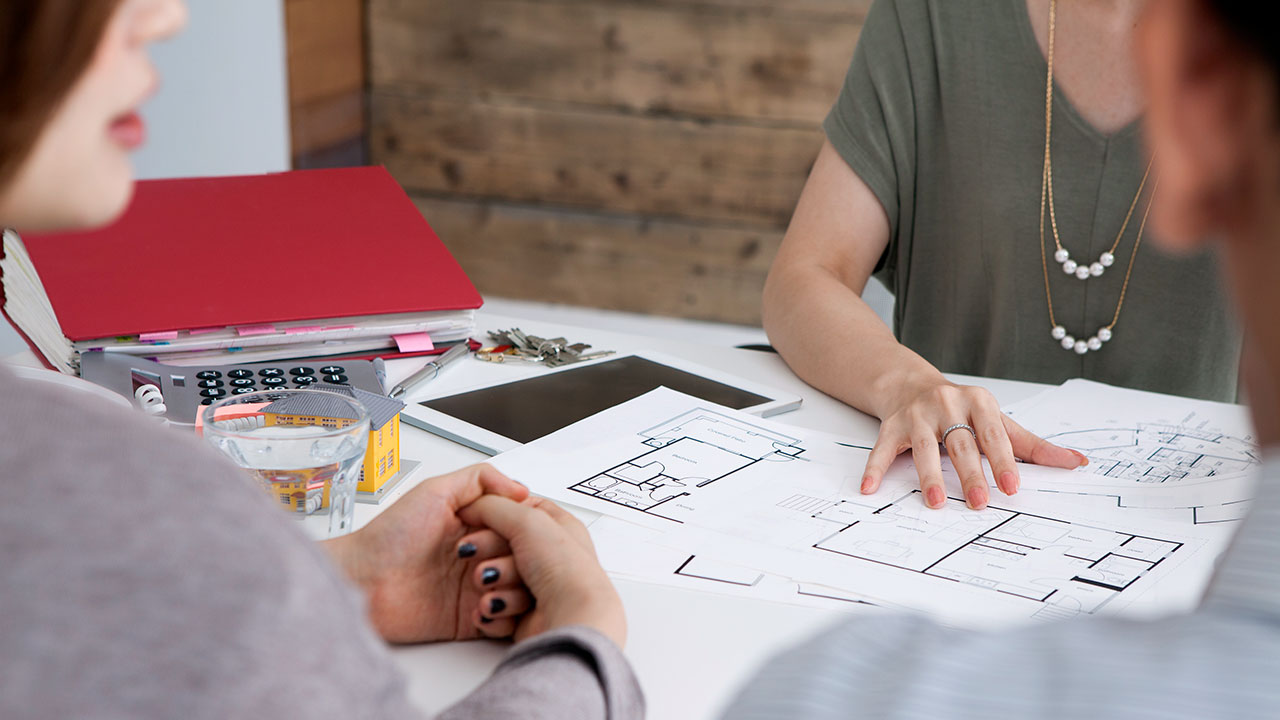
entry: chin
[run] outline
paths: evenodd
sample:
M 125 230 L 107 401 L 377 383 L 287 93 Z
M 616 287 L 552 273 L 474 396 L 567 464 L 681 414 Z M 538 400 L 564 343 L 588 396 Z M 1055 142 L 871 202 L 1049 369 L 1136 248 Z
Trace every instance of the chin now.
M 126 161 L 123 165 L 117 164 L 108 172 L 88 173 L 82 174 L 82 182 L 77 184 L 78 193 L 69 193 L 62 199 L 67 209 L 65 230 L 87 230 L 111 224 L 121 216 L 132 200 L 134 189 L 134 179 L 131 165 Z

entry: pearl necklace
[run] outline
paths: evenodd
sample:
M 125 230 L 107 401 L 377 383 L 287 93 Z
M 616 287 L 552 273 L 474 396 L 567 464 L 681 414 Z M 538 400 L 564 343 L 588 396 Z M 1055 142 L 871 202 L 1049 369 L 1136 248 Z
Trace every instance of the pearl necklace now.
M 1111 248 L 1100 255 L 1097 261 L 1087 265 L 1072 260 L 1068 251 L 1062 246 L 1058 231 L 1053 196 L 1051 149 L 1052 110 L 1057 0 L 1050 0 L 1046 93 L 1045 148 L 1039 216 L 1040 245 L 1047 303 L 1051 328 L 1051 337 L 1065 349 L 1081 355 L 1102 349 L 1103 345 L 1111 340 L 1122 308 L 1133 267 L 1151 208 L 1152 199 L 1149 199 L 1136 237 L 1114 316 L 1109 324 L 1101 327 L 1088 339 L 1077 339 L 1056 321 L 1051 294 L 1045 244 L 1045 209 L 1047 204 L 1056 251 L 1052 256 L 1066 274 L 1085 280 L 1102 276 L 1115 262 L 1115 253 L 1125 233 L 1149 177 L 1154 161 L 1154 156 L 1149 163 L 1123 223 Z M 1153 199 L 1158 179 L 1152 190 Z

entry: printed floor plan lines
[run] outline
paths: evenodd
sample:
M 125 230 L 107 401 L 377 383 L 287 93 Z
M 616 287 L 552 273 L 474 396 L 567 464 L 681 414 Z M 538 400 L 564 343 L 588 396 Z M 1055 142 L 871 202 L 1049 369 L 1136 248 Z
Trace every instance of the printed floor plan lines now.
M 700 409 L 688 412 L 640 433 L 645 446 L 653 449 L 573 486 L 571 490 L 681 523 L 663 506 L 759 462 L 793 462 L 799 460 L 804 451 L 798 439 L 740 421 L 712 411 Z
M 1163 483 L 1240 474 L 1253 468 L 1259 463 L 1257 447 L 1250 441 L 1211 430 L 1168 424 L 1141 423 L 1133 427 L 1078 429 L 1045 436 L 1054 443 L 1078 450 L 1089 457 L 1091 465 L 1085 469 L 1091 473 L 1143 483 Z
M 1060 617 L 1082 613 L 1093 613 L 1181 547 L 1180 543 L 1094 527 L 991 506 L 979 512 L 967 509 L 963 500 L 951 498 L 942 510 L 927 509 L 919 499 L 918 489 L 831 534 L 813 546 L 820 550 L 1005 593 L 1052 606 L 1045 616 Z

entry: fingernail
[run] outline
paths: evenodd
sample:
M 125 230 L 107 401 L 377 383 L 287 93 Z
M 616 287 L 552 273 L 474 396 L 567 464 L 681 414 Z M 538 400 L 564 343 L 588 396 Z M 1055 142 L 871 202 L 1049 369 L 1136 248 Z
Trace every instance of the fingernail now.
M 483 624 L 488 624 L 492 622 L 492 618 L 484 616 L 481 616 L 480 621 Z
M 475 556 L 477 552 L 477 548 L 473 543 L 467 542 L 458 547 L 457 554 L 459 558 L 469 558 Z
M 1077 451 L 1073 450 L 1071 452 L 1076 455 L 1079 461 L 1079 467 L 1087 466 L 1089 463 L 1089 459 L 1083 454 Z
M 506 608 L 506 602 L 500 598 L 492 598 L 490 605 L 490 615 L 496 615 L 502 613 Z
M 976 486 L 969 489 L 966 494 L 971 509 L 980 510 L 984 508 L 988 501 L 988 496 L 986 488 Z
M 945 495 L 942 488 L 935 486 L 929 488 L 926 492 L 927 504 L 932 508 L 940 508 L 945 502 Z
M 871 494 L 874 484 L 873 478 L 870 476 L 865 476 L 862 481 L 861 486 L 861 490 L 862 494 Z
M 1017 475 L 1011 471 L 1006 471 L 1001 477 L 1001 483 L 1006 494 L 1011 496 L 1017 493 L 1019 489 L 1019 479 Z
M 490 567 L 483 570 L 481 578 L 483 584 L 487 585 L 492 584 L 498 580 L 500 573 L 496 568 Z

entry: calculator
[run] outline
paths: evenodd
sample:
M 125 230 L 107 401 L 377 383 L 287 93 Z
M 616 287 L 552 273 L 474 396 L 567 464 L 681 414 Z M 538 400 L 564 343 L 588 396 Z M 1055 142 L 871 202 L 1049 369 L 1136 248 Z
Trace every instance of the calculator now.
M 89 352 L 80 354 L 81 377 L 123 395 L 135 404 L 143 404 L 138 390 L 149 385 L 157 389 L 165 407 L 164 416 L 172 421 L 189 424 L 194 422 L 199 408 L 229 396 L 260 391 L 306 388 L 316 384 L 346 385 L 381 395 L 386 394 L 372 362 L 367 360 L 297 360 L 244 364 L 196 366 L 169 365 L 122 353 Z M 146 397 L 154 397 L 156 392 L 143 390 Z

